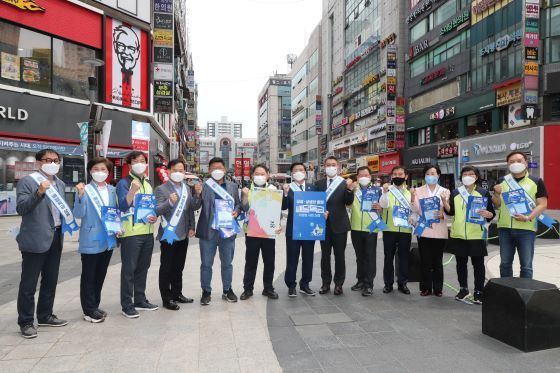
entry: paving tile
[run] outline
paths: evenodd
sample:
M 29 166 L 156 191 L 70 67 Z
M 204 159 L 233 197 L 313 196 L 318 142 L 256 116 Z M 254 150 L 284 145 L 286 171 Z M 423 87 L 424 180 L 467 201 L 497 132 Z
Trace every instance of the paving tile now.
M 216 344 L 213 346 L 207 346 L 199 350 L 199 359 L 200 361 L 216 359 L 218 356 L 221 359 L 228 359 L 237 357 L 237 350 L 235 344 Z
M 337 306 L 333 305 L 322 305 L 318 306 L 311 306 L 314 312 L 319 315 L 324 314 L 329 314 L 340 313 L 341 309 Z
M 11 332 L 9 333 L 0 333 L 0 346 L 12 346 L 19 345 L 24 339 L 18 334 L 20 333 Z M 13 328 L 14 330 L 17 328 Z
M 311 352 L 307 351 L 308 352 L 303 352 L 285 355 L 283 356 L 278 356 L 278 360 L 284 371 L 287 372 L 294 371 L 292 372 L 323 371 L 319 363 Z
M 25 373 L 30 372 L 33 367 L 37 364 L 40 359 L 36 358 L 34 359 L 30 359 L 8 360 L 0 360 L 0 372 L 13 373 Z
M 237 358 L 232 358 L 228 359 L 220 359 L 206 360 L 200 361 L 199 366 L 199 373 L 214 373 L 218 372 L 223 373 L 238 373 L 241 371 L 240 368 L 239 363 Z
M 290 317 L 295 326 L 304 325 L 323 324 L 324 322 L 320 319 L 318 315 L 312 314 L 307 314 L 303 315 L 291 315 Z
M 26 344 L 18 345 L 3 358 L 3 360 L 15 360 L 24 359 L 41 358 L 46 355 L 46 354 L 53 345 L 53 343 L 37 343 L 33 344 Z
M 296 326 L 295 328 L 298 332 L 302 338 L 312 337 L 327 336 L 332 336 L 333 334 L 326 324 L 321 324 L 319 325 L 308 325 Z
M 367 333 L 361 333 L 359 334 L 354 334 L 338 335 L 337 337 L 344 346 L 348 348 L 359 348 L 363 347 L 372 348 L 379 345 L 378 343 L 372 335 Z
M 383 332 L 394 331 L 394 328 L 388 322 L 381 320 L 374 320 L 372 321 L 367 321 L 359 322 L 359 325 L 364 331 L 369 332 Z
M 66 356 L 71 355 L 81 355 L 88 352 L 88 349 L 85 343 L 63 342 L 55 343 L 45 356 L 46 357 Z
M 47 357 L 41 359 L 34 367 L 31 371 L 33 373 L 70 372 L 75 372 L 76 368 L 82 357 L 82 355 L 75 355 L 71 356 L 67 356 Z
M 364 331 L 359 325 L 357 322 L 346 322 L 342 323 L 331 323 L 327 324 L 328 328 L 336 335 L 354 334 L 363 333 Z
M 310 354 L 310 351 L 306 343 L 298 336 L 296 339 L 282 340 L 275 342 L 273 346 L 274 351 L 278 358 L 283 357 L 287 355 L 291 355 L 305 352 Z
M 339 350 L 315 351 L 314 350 L 313 354 L 323 369 L 330 366 L 335 366 L 350 367 L 357 366 L 358 363 L 349 350 L 345 349 L 337 349 Z
M 319 317 L 323 322 L 330 323 L 336 323 L 349 322 L 353 321 L 349 316 L 344 313 L 335 313 L 331 314 L 320 314 Z
M 311 351 L 339 350 L 345 348 L 345 347 L 341 342 L 336 336 L 321 336 L 319 337 L 312 337 L 304 338 L 304 342 L 307 344 Z

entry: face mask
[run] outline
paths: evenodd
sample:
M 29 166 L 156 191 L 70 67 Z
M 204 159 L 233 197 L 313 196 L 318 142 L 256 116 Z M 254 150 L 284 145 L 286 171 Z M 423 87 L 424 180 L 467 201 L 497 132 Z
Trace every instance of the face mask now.
M 211 172 L 211 176 L 215 181 L 219 181 L 220 180 L 224 177 L 225 173 L 224 171 L 219 169 L 216 169 Z
M 265 185 L 266 181 L 266 176 L 258 175 L 257 175 L 253 177 L 253 181 L 255 185 L 260 186 L 261 186 Z
M 374 184 L 375 187 L 379 187 L 382 185 L 378 182 L 377 182 L 375 183 Z
M 475 177 L 471 176 L 465 176 L 463 177 L 462 178 L 462 184 L 466 186 L 470 186 L 475 183 L 476 180 Z
M 301 181 L 305 179 L 305 173 L 300 171 L 293 173 L 293 177 L 297 182 Z
M 94 181 L 100 183 L 104 182 L 107 178 L 108 177 L 108 173 L 100 171 L 98 172 L 92 172 L 91 175 Z
M 358 179 L 359 184 L 363 187 L 366 187 L 371 181 L 371 179 L 367 177 L 362 177 Z
M 184 180 L 184 173 L 182 172 L 174 172 L 170 174 L 170 179 L 175 182 L 178 183 Z
M 397 186 L 401 186 L 405 181 L 405 178 L 401 177 L 393 177 L 392 179 L 392 183 Z
M 46 174 L 50 176 L 54 176 L 55 175 L 59 172 L 60 166 L 59 164 L 51 163 L 46 163 L 48 164 L 44 164 L 41 166 L 41 170 Z
M 515 173 L 520 173 L 524 171 L 525 171 L 526 167 L 525 164 L 517 162 L 509 165 L 509 168 L 510 172 Z
M 143 175 L 146 170 L 147 166 L 147 164 L 145 163 L 137 163 L 132 165 L 132 171 L 137 175 Z
M 428 185 L 433 185 L 437 184 L 438 180 L 438 177 L 433 175 L 427 175 L 426 177 L 425 175 L 425 180 Z
M 333 177 L 337 175 L 337 167 L 326 167 L 325 171 L 328 177 L 332 178 Z

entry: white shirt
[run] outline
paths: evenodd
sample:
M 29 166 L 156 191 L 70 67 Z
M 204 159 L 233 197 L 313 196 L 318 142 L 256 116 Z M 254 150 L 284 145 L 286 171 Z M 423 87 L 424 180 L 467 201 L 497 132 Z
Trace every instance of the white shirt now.
M 98 190 L 102 200 L 104 206 L 109 206 L 110 199 L 109 198 L 109 190 L 107 186 L 107 184 L 103 185 L 105 186 L 101 186 L 97 185 Z

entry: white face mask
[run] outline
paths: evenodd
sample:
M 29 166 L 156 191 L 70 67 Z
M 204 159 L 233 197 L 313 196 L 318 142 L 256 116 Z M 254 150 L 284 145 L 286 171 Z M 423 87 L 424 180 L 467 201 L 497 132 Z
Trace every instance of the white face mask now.
M 184 173 L 182 172 L 174 172 L 170 174 L 170 179 L 175 182 L 178 183 L 184 180 Z
M 147 166 L 147 164 L 145 163 L 136 163 L 132 165 L 132 170 L 134 173 L 135 174 L 139 176 L 143 175 L 146 170 Z
M 462 178 L 462 184 L 466 186 L 470 186 L 475 183 L 476 179 L 475 177 L 471 176 L 465 176 L 463 177 Z
M 515 173 L 515 174 L 520 173 L 526 170 L 526 168 L 525 164 L 518 162 L 516 162 L 511 164 L 510 163 L 509 168 L 510 172 Z
M 94 181 L 100 183 L 105 182 L 108 176 L 108 174 L 107 172 L 99 171 L 95 171 L 97 172 L 92 172 L 91 175 Z
M 300 171 L 293 173 L 293 176 L 294 180 L 299 181 L 297 182 L 304 180 L 305 178 L 305 173 Z
M 331 178 L 337 175 L 338 168 L 336 167 L 332 167 L 326 167 L 325 171 L 327 175 L 327 176 Z
M 50 176 L 54 176 L 55 175 L 59 172 L 60 166 L 59 164 L 51 163 L 46 163 L 41 166 L 41 170 L 46 174 Z
M 359 184 L 363 187 L 366 187 L 371 181 L 372 180 L 368 177 L 362 177 L 358 179 Z
M 215 181 L 219 181 L 220 180 L 224 177 L 225 173 L 224 171 L 219 169 L 216 169 L 211 172 L 211 176 Z
M 257 175 L 253 177 L 253 181 L 255 185 L 260 186 L 261 186 L 265 185 L 266 181 L 266 176 L 258 175 Z

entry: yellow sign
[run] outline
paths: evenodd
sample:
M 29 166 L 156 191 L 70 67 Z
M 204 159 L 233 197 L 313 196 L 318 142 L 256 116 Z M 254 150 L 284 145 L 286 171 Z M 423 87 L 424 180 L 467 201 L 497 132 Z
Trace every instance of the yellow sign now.
M 367 163 L 367 165 L 371 172 L 379 172 L 380 169 L 379 156 L 377 155 L 373 156 L 370 156 L 366 157 Z
M 496 89 L 496 106 L 502 106 L 511 104 L 521 101 L 521 83 L 517 81 L 517 83 Z
M 532 75 L 534 76 L 539 74 L 539 65 L 535 62 L 528 62 L 525 64 L 524 71 L 525 75 Z
M 173 30 L 169 30 L 157 29 L 155 30 L 154 31 L 154 45 L 161 46 L 173 46 Z
M 36 0 L 0 0 L 8 4 L 18 8 L 22 10 L 31 11 L 37 11 L 44 12 L 45 10 L 46 9 L 38 5 L 35 1 Z
M 396 85 L 397 83 L 397 81 L 396 77 L 387 77 L 387 84 L 392 85 Z
M 497 11 L 504 7 L 514 0 L 474 0 L 471 4 L 471 26 Z

